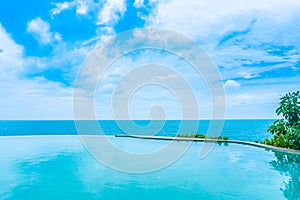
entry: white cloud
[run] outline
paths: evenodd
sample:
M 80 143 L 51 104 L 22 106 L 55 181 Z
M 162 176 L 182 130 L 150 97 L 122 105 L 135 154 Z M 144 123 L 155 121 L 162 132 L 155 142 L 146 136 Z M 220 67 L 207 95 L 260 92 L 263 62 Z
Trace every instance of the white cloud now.
M 244 106 L 251 105 L 266 104 L 270 104 L 274 101 L 275 102 L 277 101 L 280 95 L 281 94 L 274 91 L 265 92 L 265 94 L 262 90 L 260 91 L 247 91 L 247 93 L 242 93 L 234 95 L 231 96 L 230 106 Z
M 50 24 L 39 17 L 37 17 L 37 18 L 30 21 L 27 25 L 27 31 L 28 33 L 32 33 L 35 38 L 40 44 L 45 45 L 50 44 L 55 41 L 61 41 L 61 37 L 59 33 L 54 33 L 50 31 Z
M 86 15 L 91 8 L 92 7 L 96 6 L 96 2 L 95 4 L 92 0 L 76 0 L 68 2 L 67 1 L 60 3 L 52 3 L 55 7 L 52 9 L 50 11 L 51 16 L 54 17 L 55 15 L 59 15 L 62 12 L 66 10 L 70 10 L 71 9 L 76 8 L 76 14 L 81 15 Z
M 27 67 L 36 66 L 41 59 L 37 58 L 24 58 L 24 47 L 16 43 L 0 24 L 0 48 L 3 50 L 0 53 L 0 111 L 1 109 L 0 119 L 37 119 L 72 118 L 72 89 L 64 87 L 59 83 L 49 81 L 41 77 L 26 79 L 26 75 Z M 47 60 L 43 62 L 49 62 Z
M 236 88 L 240 87 L 240 83 L 236 82 L 238 81 L 232 80 L 227 80 L 224 85 L 226 88 Z
M 75 78 L 78 69 L 88 54 L 95 46 L 98 42 L 105 39 L 108 35 L 99 35 L 85 42 L 80 41 L 76 42 L 71 45 L 63 42 L 60 34 L 52 31 L 50 24 L 39 17 L 38 17 L 27 23 L 27 32 L 32 34 L 37 41 L 42 45 L 48 44 L 53 46 L 53 50 L 50 57 L 24 57 L 24 47 L 15 42 L 0 24 L 0 92 L 0 111 L 0 119 L 47 119 L 72 118 L 72 94 L 73 90 L 71 87 L 63 85 L 61 82 L 57 82 L 46 79 L 43 75 L 31 77 L 29 79 L 28 74 L 42 73 L 46 70 L 52 68 L 57 68 L 66 72 L 63 76 L 67 79 L 72 80 Z M 84 14 L 88 12 L 90 8 L 89 1 L 76 1 L 76 10 L 77 14 Z M 54 16 L 66 9 L 71 9 L 72 5 L 66 3 L 59 5 L 60 8 L 52 10 Z M 117 8 L 118 4 L 111 3 L 114 5 L 110 13 L 118 15 Z M 71 70 L 63 66 L 72 66 Z M 125 8 L 125 4 L 121 11 L 123 12 Z M 108 5 L 105 9 L 109 9 Z
M 10 36 L 2 26 L 0 22 L 0 50 L 1 48 L 0 57 L 0 67 L 1 65 L 0 72 L 0 80 L 2 79 L 3 80 L 12 78 L 18 71 L 21 71 L 22 67 L 22 57 L 24 49 L 21 45 L 16 44 L 16 43 Z
M 227 90 L 227 117 L 232 118 L 271 118 L 275 117 L 275 111 L 280 96 L 289 91 L 298 90 L 300 82 L 297 76 L 298 72 L 294 72 L 289 78 L 284 78 L 280 77 L 281 70 L 285 69 L 291 73 L 289 69 L 297 68 L 300 59 L 298 54 L 300 50 L 299 39 L 300 41 L 300 35 L 296 27 L 300 26 L 300 16 L 298 11 L 300 8 L 300 1 L 294 0 L 289 1 L 281 0 L 274 1 L 270 0 L 261 1 L 256 0 L 245 3 L 244 1 L 236 0 L 223 1 L 221 0 L 212 1 L 206 0 L 199 1 L 195 0 L 184 1 L 178 0 L 170 1 L 159 1 L 157 6 L 147 19 L 147 25 L 157 27 L 167 28 L 185 34 L 198 42 L 208 53 L 219 67 L 223 80 L 227 80 L 224 85 L 226 88 L 230 88 L 233 90 Z M 240 78 L 239 82 L 233 81 Z M 241 88 L 237 90 L 231 88 Z
M 190 33 L 191 35 L 194 31 L 195 34 L 206 32 L 205 28 L 209 28 L 208 32 L 217 25 L 222 25 L 222 32 L 226 32 L 226 30 L 230 30 L 234 24 L 230 23 L 224 24 L 217 23 L 226 18 L 230 19 L 231 16 L 243 15 L 247 15 L 247 13 L 255 11 L 275 12 L 281 15 L 275 19 L 285 20 L 290 14 L 286 10 L 297 12 L 296 8 L 300 6 L 300 2 L 296 0 L 292 0 L 287 3 L 285 0 L 276 0 L 278 1 L 268 0 L 262 1 L 258 0 L 254 0 L 245 4 L 245 2 L 238 0 L 230 0 L 225 2 L 221 0 L 209 1 L 211 0 L 204 0 L 200 1 L 196 0 L 185 1 L 177 0 L 171 1 L 161 1 L 149 19 L 149 24 L 159 25 L 173 29 Z
M 174 0 L 172 1 L 160 1 L 157 6 L 147 19 L 147 25 L 166 28 L 183 33 L 195 40 L 207 51 L 217 65 L 223 67 L 226 72 L 226 79 L 231 79 L 239 77 L 244 78 L 258 77 L 265 70 L 270 70 L 270 67 L 261 68 L 260 66 L 254 67 L 253 70 L 246 69 L 247 73 L 238 73 L 235 71 L 243 71 L 242 65 L 253 64 L 263 62 L 283 62 L 286 64 L 273 64 L 273 67 L 281 68 L 296 64 L 299 60 L 297 53 L 292 51 L 283 55 L 270 54 L 269 50 L 280 51 L 279 47 L 293 46 L 298 53 L 300 49 L 299 41 L 300 35 L 297 31 L 300 24 L 299 16 L 300 1 L 294 0 L 287 2 L 283 0 L 274 1 L 270 0 L 263 1 L 255 0 L 246 4 L 242 1 L 237 0 L 223 1 L 219 0 L 213 1 L 205 0 L 201 1 L 193 0 L 188 1 Z M 230 75 L 229 69 L 233 69 Z
M 134 5 L 134 7 L 139 8 L 143 7 L 144 5 L 144 0 L 135 0 Z
M 80 15 L 84 15 L 87 14 L 87 13 L 89 9 L 88 1 L 76 1 L 78 2 L 77 5 L 76 13 Z
M 243 78 L 247 79 L 254 78 L 258 76 L 259 76 L 258 73 L 259 72 L 254 72 L 244 71 L 240 71 L 238 72 L 237 73 L 237 74 L 242 76 Z
M 11 38 L 4 28 L 4 26 L 3 28 L 0 22 L 0 47 L 2 50 L 0 55 L 7 54 L 19 54 L 23 52 L 23 48 L 22 46 L 15 43 Z
M 64 88 L 59 84 L 54 82 L 48 81 L 40 77 L 33 79 L 12 79 L 4 81 L 0 81 L 1 89 L 0 108 L 2 112 L 0 114 L 0 119 L 57 119 L 61 119 L 72 118 L 72 89 Z
M 298 90 L 299 86 L 298 81 L 299 83 L 298 77 L 285 79 L 279 78 L 268 78 L 260 80 L 252 79 L 242 81 L 243 88 L 239 90 L 235 90 L 227 91 L 226 95 L 227 109 L 227 117 L 230 118 L 276 118 L 276 114 L 275 111 L 278 106 L 279 98 L 287 92 L 292 91 Z
M 272 44 L 286 46 L 292 45 L 297 46 L 300 38 L 296 28 L 299 24 L 295 19 L 295 12 L 299 7 L 300 2 L 292 0 L 288 3 L 282 0 L 274 1 L 269 0 L 263 1 L 255 0 L 247 3 L 237 0 L 223 1 L 217 0 L 212 3 L 208 0 L 198 1 L 191 0 L 187 2 L 179 0 L 159 1 L 158 5 L 147 19 L 147 25 L 151 26 L 167 28 L 181 32 L 191 37 L 201 44 L 209 53 L 218 66 L 222 66 L 221 71 L 222 77 L 227 81 L 223 84 L 228 88 L 238 88 L 241 84 L 243 90 L 231 90 L 227 93 L 229 110 L 229 117 L 241 116 L 246 119 L 251 114 L 243 111 L 252 112 L 252 116 L 271 117 L 275 115 L 274 111 L 279 95 L 284 93 L 288 88 L 292 90 L 298 87 L 300 81 L 295 79 L 289 83 L 282 84 L 281 78 L 276 77 L 272 81 L 263 77 L 262 72 L 289 67 L 300 67 L 292 64 L 299 62 L 299 49 L 295 48 L 284 55 L 272 55 L 267 51 L 274 47 L 260 47 L 264 44 Z M 27 31 L 32 34 L 40 43 L 53 45 L 53 56 L 44 58 L 33 57 L 29 58 L 24 58 L 22 46 L 15 43 L 0 25 L 0 81 L 2 97 L 0 103 L 2 112 L 0 118 L 62 118 L 72 117 L 72 89 L 63 87 L 61 84 L 49 81 L 42 77 L 36 77 L 29 80 L 23 80 L 17 77 L 25 68 L 38 68 L 43 71 L 51 66 L 75 66 L 67 76 L 75 77 L 78 68 L 88 51 L 94 47 L 98 41 L 106 37 L 103 33 L 113 33 L 113 27 L 126 11 L 125 1 L 117 0 L 108 0 L 96 9 L 92 1 L 75 0 L 70 2 L 54 3 L 55 7 L 50 12 L 53 17 L 68 9 L 76 9 L 76 15 L 85 15 L 92 10 L 98 12 L 97 21 L 100 29 L 96 36 L 84 42 L 79 41 L 71 46 L 62 42 L 59 33 L 51 32 L 51 28 L 49 23 L 37 18 L 28 23 Z M 153 56 L 146 55 L 147 61 L 134 60 L 120 63 L 119 68 L 112 69 L 104 81 L 101 89 L 111 92 L 117 83 L 118 78 L 133 66 L 138 66 L 153 61 Z M 199 91 L 201 87 L 192 80 L 200 78 L 177 60 L 162 55 L 157 63 L 164 64 L 171 64 L 184 75 L 190 74 L 192 79 L 191 84 L 199 96 L 201 112 L 208 107 L 206 93 Z M 261 61 L 278 63 L 271 66 L 259 66 Z M 143 0 L 135 0 L 134 6 L 138 8 L 143 6 Z M 135 104 L 137 113 L 142 108 Z M 164 79 L 169 77 L 158 76 L 157 79 Z M 257 19 L 252 27 L 251 20 Z M 152 94 L 147 91 L 142 95 Z M 235 78 L 243 78 L 237 82 Z M 253 66 L 256 62 L 258 66 Z M 147 104 L 143 102 L 142 106 Z M 267 109 L 259 109 L 263 107 Z
M 75 1 L 71 2 L 67 2 L 59 3 L 51 3 L 56 7 L 52 9 L 50 11 L 52 17 L 61 13 L 62 11 L 70 9 L 74 6 L 75 6 Z
M 124 0 L 107 0 L 102 9 L 99 13 L 98 18 L 98 25 L 112 25 L 116 23 L 125 12 L 126 10 L 126 4 Z

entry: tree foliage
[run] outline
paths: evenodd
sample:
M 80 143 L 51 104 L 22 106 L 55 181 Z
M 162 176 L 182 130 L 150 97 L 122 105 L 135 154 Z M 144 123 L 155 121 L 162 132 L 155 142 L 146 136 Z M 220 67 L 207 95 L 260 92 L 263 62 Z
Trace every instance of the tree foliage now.
M 277 115 L 282 115 L 283 119 L 276 120 L 268 129 L 269 132 L 273 134 L 273 138 L 270 140 L 266 138 L 263 144 L 273 145 L 279 147 L 298 149 L 300 149 L 300 92 L 299 91 L 295 92 L 289 92 L 284 96 L 280 98 L 279 106 L 276 110 Z

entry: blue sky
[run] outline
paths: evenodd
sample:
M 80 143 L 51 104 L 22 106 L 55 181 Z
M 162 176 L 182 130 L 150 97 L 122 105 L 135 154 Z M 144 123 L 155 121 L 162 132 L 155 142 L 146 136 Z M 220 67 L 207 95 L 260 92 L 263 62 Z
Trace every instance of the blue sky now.
M 160 27 L 176 31 L 190 37 L 203 47 L 219 68 L 226 92 L 226 118 L 274 118 L 279 97 L 289 91 L 299 90 L 300 86 L 300 12 L 300 0 L 271 0 L 246 2 L 238 0 L 230 0 L 225 2 L 220 0 L 189 0 L 185 1 L 179 0 L 167 1 L 146 0 L 126 1 L 121 0 L 101 1 L 86 0 L 62 1 L 20 1 L 2 1 L 0 7 L 0 119 L 73 119 L 72 102 L 74 82 L 81 65 L 90 51 L 113 35 L 130 29 L 148 27 Z M 128 55 L 112 65 L 106 76 L 99 85 L 96 99 L 97 117 L 108 120 L 112 116 L 109 108 L 111 94 L 121 76 L 134 66 L 151 62 L 156 59 L 156 63 L 172 66 L 186 77 L 197 94 L 201 118 L 209 118 L 211 114 L 209 94 L 204 84 L 183 61 L 165 53 L 145 51 L 138 55 Z M 156 87 L 149 87 L 142 91 L 138 91 L 130 103 L 131 117 L 136 118 L 147 118 L 150 105 L 163 104 L 169 118 L 179 118 L 178 107 L 176 100 L 173 96 Z

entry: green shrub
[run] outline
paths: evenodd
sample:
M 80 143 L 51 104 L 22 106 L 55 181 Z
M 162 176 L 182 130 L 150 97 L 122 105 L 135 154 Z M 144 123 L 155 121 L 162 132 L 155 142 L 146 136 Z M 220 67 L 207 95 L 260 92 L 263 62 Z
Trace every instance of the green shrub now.
M 222 140 L 222 136 L 215 136 L 213 137 L 209 137 L 209 139 Z
M 280 98 L 279 106 L 276 110 L 277 115 L 282 115 L 284 119 L 280 119 L 275 121 L 267 130 L 274 135 L 270 142 L 269 138 L 263 142 L 264 144 L 273 145 L 278 147 L 291 148 L 300 150 L 300 92 L 298 91 L 296 92 L 288 93 L 284 96 Z
M 183 134 L 177 134 L 177 137 L 192 138 L 196 138 L 207 139 L 207 136 L 204 134 L 194 133 L 189 134 L 191 135 Z M 223 136 L 225 137 L 220 136 L 216 136 L 214 137 L 209 137 L 209 139 L 224 140 L 228 140 L 228 136 Z
M 262 144 L 271 145 L 271 140 L 270 142 L 269 138 L 265 138 L 263 142 L 261 142 Z
M 197 134 L 197 138 L 207 139 L 206 138 L 208 137 L 204 134 Z
M 177 134 L 177 137 L 192 138 L 204 138 L 204 139 L 208 137 L 204 134 L 192 133 L 190 135 L 186 134 Z
M 286 143 L 285 138 L 283 134 L 279 134 L 281 135 L 274 135 L 274 136 L 271 140 L 271 145 L 275 146 L 276 147 L 286 147 Z

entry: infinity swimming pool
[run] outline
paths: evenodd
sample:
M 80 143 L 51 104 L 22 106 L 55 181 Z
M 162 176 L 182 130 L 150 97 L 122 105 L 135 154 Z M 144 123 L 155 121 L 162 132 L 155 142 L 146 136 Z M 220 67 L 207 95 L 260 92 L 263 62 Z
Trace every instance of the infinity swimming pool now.
M 203 144 L 202 142 L 193 142 L 188 150 L 174 163 L 160 170 L 148 173 L 136 174 L 117 171 L 105 166 L 98 161 L 83 147 L 78 136 L 27 136 L 25 137 L 0 137 L 0 145 L 1 149 L 0 158 L 0 199 L 105 199 L 213 199 L 300 199 L 300 155 L 265 150 L 265 149 L 236 144 L 216 145 L 209 155 L 201 160 L 198 156 L 199 150 Z M 128 151 L 144 153 L 153 151 L 168 144 L 168 141 L 158 140 L 147 140 L 128 138 L 120 138 L 110 137 L 109 140 L 115 145 Z

